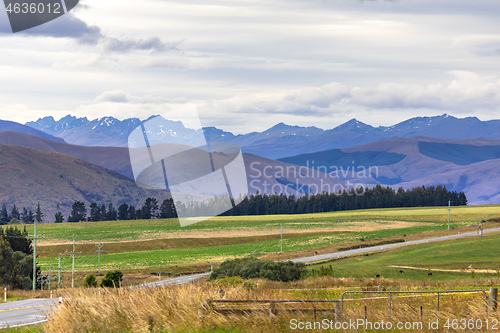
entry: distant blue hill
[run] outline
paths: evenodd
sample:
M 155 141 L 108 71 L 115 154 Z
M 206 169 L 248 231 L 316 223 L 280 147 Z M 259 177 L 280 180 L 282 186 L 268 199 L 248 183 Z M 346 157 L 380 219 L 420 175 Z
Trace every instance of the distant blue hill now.
M 368 151 L 347 153 L 337 149 L 329 150 L 320 152 L 305 154 L 279 159 L 278 160 L 283 162 L 302 166 L 306 166 L 312 169 L 320 170 L 325 167 L 329 168 L 334 167 L 345 170 L 350 170 L 353 166 L 368 168 L 371 166 L 391 165 L 399 162 L 406 156 L 402 154 L 388 152 Z
M 496 145 L 488 145 L 482 146 L 458 144 L 430 142 L 419 142 L 419 152 L 427 156 L 438 160 L 451 162 L 458 165 L 468 165 L 489 160 L 500 159 L 500 146 Z
M 0 132 L 7 131 L 11 131 L 18 132 L 26 134 L 34 135 L 46 139 L 61 142 L 65 142 L 64 139 L 57 137 L 36 129 L 14 122 L 10 121 L 0 120 Z

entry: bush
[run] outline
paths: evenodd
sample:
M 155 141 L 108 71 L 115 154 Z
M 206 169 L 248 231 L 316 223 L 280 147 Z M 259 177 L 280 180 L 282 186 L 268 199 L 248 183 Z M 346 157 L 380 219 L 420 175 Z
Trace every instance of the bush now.
M 328 267 L 322 266 L 317 270 L 313 268 L 309 274 L 312 277 L 330 276 L 333 277 L 334 275 L 333 265 L 329 265 Z
M 262 278 L 284 282 L 295 281 L 306 275 L 306 271 L 305 264 L 301 263 L 294 263 L 290 261 L 284 262 L 274 262 L 266 260 L 261 260 L 253 258 L 240 259 L 230 260 L 222 263 L 219 268 L 214 270 L 210 276 L 210 280 L 220 279 L 226 277 L 239 276 L 245 279 L 256 278 Z
M 101 287 L 105 287 L 118 288 L 121 286 L 122 279 L 123 277 L 123 273 L 119 271 L 115 271 L 113 272 L 108 272 L 105 277 L 102 281 L 101 283 Z
M 84 288 L 93 288 L 97 287 L 97 281 L 95 276 L 91 274 L 86 277 L 84 281 Z

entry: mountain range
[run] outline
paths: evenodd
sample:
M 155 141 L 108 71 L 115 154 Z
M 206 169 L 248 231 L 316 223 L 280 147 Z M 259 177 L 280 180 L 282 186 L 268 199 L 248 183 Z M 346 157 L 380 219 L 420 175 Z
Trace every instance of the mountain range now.
M 347 148 L 397 137 L 407 138 L 421 136 L 445 139 L 465 139 L 482 137 L 488 139 L 500 139 L 500 120 L 482 121 L 475 117 L 458 118 L 444 114 L 440 116 L 430 117 L 416 117 L 391 126 L 384 126 L 374 127 L 353 119 L 332 129 L 326 130 L 315 127 L 308 127 L 292 126 L 280 123 L 262 132 L 254 132 L 238 135 L 212 127 L 204 127 L 205 136 L 209 142 L 233 142 L 242 147 L 242 151 L 268 158 L 277 159 L 300 154 L 336 149 Z M 52 117 L 41 118 L 35 122 L 27 122 L 26 126 L 60 138 L 71 144 L 87 146 L 104 146 L 127 147 L 127 139 L 131 131 L 141 124 L 141 120 L 137 118 L 132 118 L 121 121 L 112 117 L 90 120 L 86 118 L 77 118 L 69 115 L 57 121 Z M 173 136 L 187 140 L 193 136 L 195 131 L 185 127 L 179 122 L 169 122 Z
M 212 127 L 203 128 L 204 134 L 209 142 L 223 141 L 237 143 L 243 149 L 250 193 L 272 193 L 277 189 L 286 189 L 287 193 L 298 195 L 345 188 L 351 183 L 369 187 L 378 184 L 408 188 L 424 185 L 446 185 L 449 190 L 464 191 L 471 204 L 491 204 L 500 202 L 500 181 L 497 176 L 500 165 L 500 120 L 484 121 L 471 117 L 461 119 L 446 115 L 414 118 L 389 127 L 375 127 L 364 124 L 354 119 L 331 130 L 278 124 L 265 131 L 237 135 Z M 148 196 L 159 195 L 139 188 L 134 184 L 127 143 L 129 133 L 142 123 L 140 119 L 133 118 L 122 121 L 109 117 L 92 120 L 67 116 L 58 121 L 49 116 L 25 125 L 0 120 L 0 154 L 2 169 L 2 193 L 0 203 L 23 205 L 39 201 L 45 203 L 48 192 L 50 202 L 59 204 L 67 210 L 74 200 L 100 201 L 104 204 L 129 200 L 133 203 L 143 201 Z M 171 135 L 186 143 L 200 132 L 184 127 L 181 122 L 167 121 L 162 128 L 148 132 L 148 136 Z

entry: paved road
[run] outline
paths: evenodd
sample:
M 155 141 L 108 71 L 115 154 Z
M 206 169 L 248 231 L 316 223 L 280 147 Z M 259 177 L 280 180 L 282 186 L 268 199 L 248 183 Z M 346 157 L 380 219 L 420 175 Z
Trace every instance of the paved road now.
M 0 304 L 0 328 L 24 326 L 23 325 L 41 323 L 46 321 L 46 313 L 59 301 L 55 299 L 29 299 L 31 300 L 26 300 L 11 302 Z
M 0 328 L 4 328 L 8 326 L 36 324 L 45 321 L 46 317 L 45 314 L 58 300 L 42 299 L 28 300 L 0 304 Z M 477 232 L 464 233 L 406 242 L 364 248 L 326 254 L 302 258 L 292 259 L 293 262 L 311 262 L 321 260 L 337 258 L 357 254 L 383 250 L 425 243 L 448 240 L 478 235 Z M 147 287 L 155 287 L 187 283 L 201 277 L 210 275 L 210 273 L 202 273 L 200 274 L 190 275 L 146 284 L 141 286 L 136 286 L 136 288 Z M 485 234 L 493 232 L 499 232 L 500 228 L 484 230 Z
M 210 275 L 212 273 L 203 273 L 199 274 L 184 276 L 156 282 L 148 283 L 143 285 L 141 286 L 151 287 L 156 287 L 172 285 L 188 283 L 189 282 L 199 278 L 202 277 Z
M 368 247 L 364 248 L 338 252 L 302 258 L 293 259 L 290 261 L 296 262 L 300 262 L 304 263 L 308 262 L 312 262 L 320 260 L 331 259 L 343 257 L 355 254 L 365 253 L 369 252 L 395 248 L 418 244 L 440 241 L 448 240 L 467 237 L 472 236 L 477 236 L 477 232 L 471 232 L 467 233 L 464 233 L 432 238 L 418 240 L 400 243 L 389 244 L 380 246 Z M 484 230 L 484 234 L 494 232 L 499 232 L 500 228 L 490 229 Z

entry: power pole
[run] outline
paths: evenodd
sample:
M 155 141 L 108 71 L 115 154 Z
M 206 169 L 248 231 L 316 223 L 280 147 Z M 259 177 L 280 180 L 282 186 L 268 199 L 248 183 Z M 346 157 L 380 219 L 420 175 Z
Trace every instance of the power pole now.
M 451 206 L 451 202 L 449 199 L 448 206 L 448 230 L 450 230 L 450 214 Z
M 37 278 L 36 269 L 36 248 L 38 240 L 43 238 L 45 237 L 37 237 L 37 221 L 35 218 L 34 223 L 34 236 L 32 237 L 28 237 L 31 238 L 33 241 L 33 282 L 32 287 L 33 291 L 36 290 L 36 282 Z
M 60 252 L 58 259 L 58 289 L 60 288 L 61 276 L 61 255 L 62 255 Z
M 98 253 L 98 276 L 102 275 L 101 274 L 100 269 L 100 265 L 101 253 L 102 253 L 104 252 L 100 249 L 103 247 L 103 244 L 99 243 L 96 245 L 98 249 L 97 251 Z
M 280 251 L 282 254 L 283 250 L 283 225 L 281 222 L 281 236 L 280 249 L 281 247 Z
M 74 234 L 73 241 L 73 251 L 69 253 L 72 258 L 72 288 L 74 288 L 74 275 L 75 263 L 75 259 L 76 255 L 81 254 L 81 252 L 77 253 L 75 252 L 76 248 L 76 237 Z
M 52 264 L 50 264 L 49 267 L 49 292 L 51 289 L 51 274 Z

